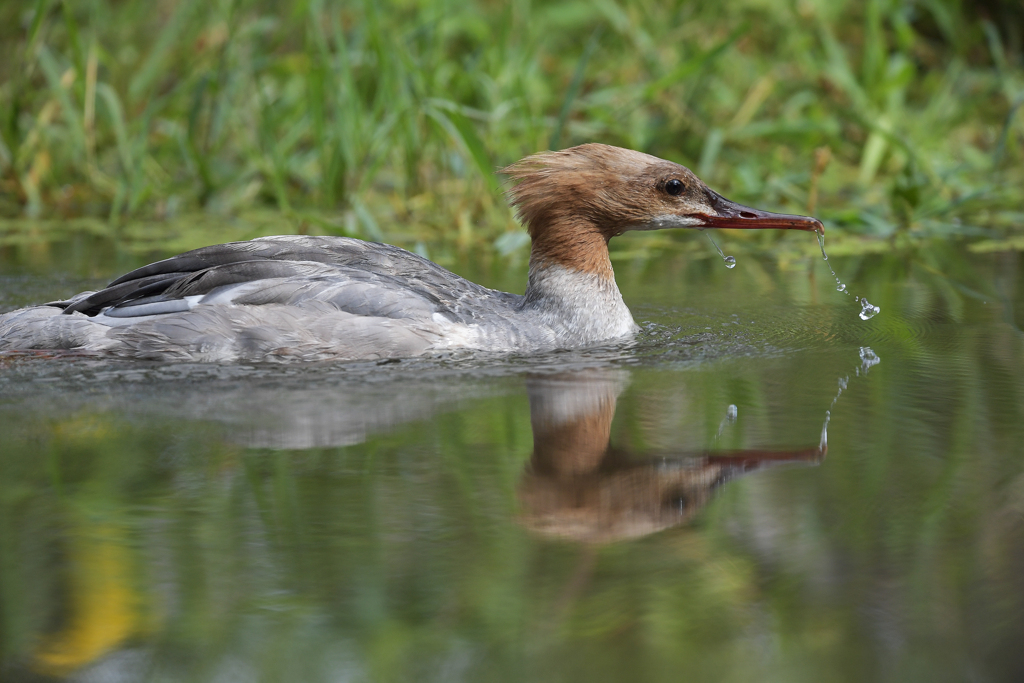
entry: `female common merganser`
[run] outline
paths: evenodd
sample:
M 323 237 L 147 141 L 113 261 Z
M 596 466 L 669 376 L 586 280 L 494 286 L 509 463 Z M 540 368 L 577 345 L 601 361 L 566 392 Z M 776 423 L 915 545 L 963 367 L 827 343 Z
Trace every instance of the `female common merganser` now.
M 513 180 L 507 195 L 532 239 L 527 290 L 523 296 L 486 289 L 402 248 L 343 237 L 276 236 L 201 248 L 139 268 L 96 292 L 84 292 L 68 300 L 17 310 L 0 316 L 0 350 L 69 349 L 133 358 L 211 361 L 303 359 L 375 359 L 408 357 L 455 349 L 526 353 L 583 346 L 625 338 L 639 330 L 616 287 L 607 241 L 627 231 L 672 228 L 767 228 L 824 231 L 818 219 L 760 211 L 731 202 L 711 190 L 686 167 L 642 153 L 600 144 L 586 144 L 566 150 L 534 154 L 502 170 Z

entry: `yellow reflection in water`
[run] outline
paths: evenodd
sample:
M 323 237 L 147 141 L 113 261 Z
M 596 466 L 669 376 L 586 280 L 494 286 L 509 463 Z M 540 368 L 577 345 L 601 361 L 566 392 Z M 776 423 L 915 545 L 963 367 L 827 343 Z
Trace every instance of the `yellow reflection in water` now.
M 46 637 L 37 649 L 34 658 L 34 668 L 41 673 L 56 676 L 65 675 L 95 660 L 110 651 L 141 630 L 140 601 L 131 576 L 132 558 L 122 529 L 110 524 L 100 524 L 81 530 L 72 537 L 69 550 L 71 566 L 67 623 L 61 630 Z

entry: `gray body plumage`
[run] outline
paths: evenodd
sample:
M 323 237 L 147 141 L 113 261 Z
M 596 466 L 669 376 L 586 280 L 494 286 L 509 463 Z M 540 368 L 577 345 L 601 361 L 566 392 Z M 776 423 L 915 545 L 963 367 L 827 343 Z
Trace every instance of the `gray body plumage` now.
M 98 292 L 85 292 L 65 301 L 17 310 L 0 316 L 0 351 L 36 349 L 76 349 L 133 358 L 214 361 L 294 359 L 371 359 L 407 357 L 456 349 L 472 349 L 494 352 L 531 352 L 583 346 L 632 334 L 637 329 L 613 281 L 553 264 L 532 264 L 527 294 L 521 296 L 488 289 L 460 277 L 427 260 L 398 247 L 339 237 L 277 236 L 198 249 L 134 270 Z

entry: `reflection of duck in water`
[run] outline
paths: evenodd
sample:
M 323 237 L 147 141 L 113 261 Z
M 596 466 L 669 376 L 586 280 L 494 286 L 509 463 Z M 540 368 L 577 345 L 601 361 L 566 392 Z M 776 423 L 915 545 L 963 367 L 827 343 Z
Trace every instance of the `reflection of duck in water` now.
M 628 371 L 606 369 L 527 379 L 535 446 L 529 468 L 518 486 L 524 526 L 545 534 L 595 543 L 641 536 L 687 521 L 709 501 L 713 488 L 734 476 L 778 461 L 817 462 L 825 452 L 816 448 L 784 452 L 742 451 L 716 455 L 671 453 L 640 459 L 608 446 L 617 397 L 629 378 Z M 149 665 L 150 651 L 146 645 L 136 648 L 133 643 L 165 628 L 165 614 L 154 604 L 158 591 L 148 592 L 136 582 L 147 560 L 124 530 L 131 527 L 131 507 L 104 498 L 110 517 L 92 513 L 65 518 L 67 582 L 60 592 L 63 620 L 57 629 L 39 637 L 28 666 L 39 675 L 59 677 L 72 674 L 88 680 L 137 680 L 123 670 L 141 671 Z M 304 382 L 285 391 L 241 386 L 216 396 L 229 405 L 249 405 L 248 421 L 235 422 L 234 413 L 207 411 L 223 420 L 233 438 L 255 448 L 276 448 L 352 444 L 407 423 L 425 420 L 454 407 L 452 393 L 435 382 L 410 383 L 409 378 L 396 376 L 397 380 L 359 391 L 339 391 L 339 386 Z M 196 396 L 171 393 L 172 402 L 147 404 L 165 416 L 209 407 Z M 467 382 L 455 399 L 456 407 L 486 394 L 488 384 Z M 84 505 L 67 507 L 70 511 L 91 509 Z
M 662 453 L 643 459 L 632 458 L 629 453 L 609 446 L 611 423 L 623 383 L 621 375 L 600 375 L 534 378 L 529 381 L 534 452 L 519 489 L 523 523 L 532 530 L 548 535 L 593 542 L 604 542 L 646 535 L 687 521 L 709 502 L 715 487 L 739 475 L 783 463 L 817 464 L 825 457 L 825 446 L 785 451 L 747 450 L 718 453 Z

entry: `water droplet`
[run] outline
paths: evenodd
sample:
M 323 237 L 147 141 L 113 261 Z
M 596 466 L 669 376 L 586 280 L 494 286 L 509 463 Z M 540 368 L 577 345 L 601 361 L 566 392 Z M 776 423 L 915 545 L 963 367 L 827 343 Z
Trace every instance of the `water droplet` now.
M 880 357 L 869 347 L 860 347 L 859 351 L 863 369 L 866 371 L 875 365 L 880 364 Z
M 859 317 L 863 320 L 867 320 L 873 317 L 880 312 L 880 308 L 871 304 L 866 298 L 862 298 L 860 301 L 862 308 Z
M 723 251 L 710 235 L 710 233 L 705 233 L 706 236 L 721 256 L 727 268 L 731 269 L 735 267 L 735 256 L 726 256 Z
M 727 408 L 725 417 L 721 421 L 715 438 L 716 442 L 721 436 L 727 426 L 735 423 L 738 415 L 738 409 L 736 405 L 730 404 Z
M 822 233 L 817 233 L 817 237 L 823 258 L 825 261 L 836 281 L 836 287 L 837 291 L 850 295 L 851 294 L 847 289 L 846 285 L 841 282 L 831 265 L 828 262 L 828 257 L 824 249 L 824 237 Z M 858 316 L 863 320 L 867 320 L 873 317 L 880 312 L 880 308 L 869 303 L 866 298 L 853 297 L 860 304 L 862 309 Z

